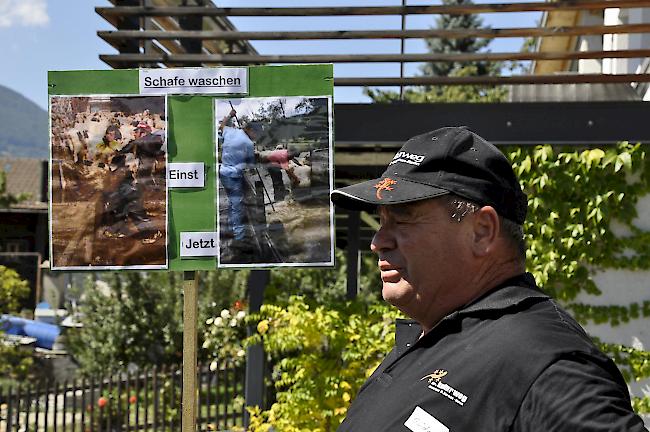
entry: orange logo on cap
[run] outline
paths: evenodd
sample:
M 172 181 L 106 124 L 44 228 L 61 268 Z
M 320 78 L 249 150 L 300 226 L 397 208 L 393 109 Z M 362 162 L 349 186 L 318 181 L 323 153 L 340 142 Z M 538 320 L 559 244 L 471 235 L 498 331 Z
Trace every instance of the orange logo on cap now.
M 373 186 L 377 189 L 376 194 L 377 199 L 382 200 L 381 191 L 386 190 L 392 191 L 394 189 L 391 186 L 397 183 L 398 182 L 394 180 L 389 178 L 386 178 Z

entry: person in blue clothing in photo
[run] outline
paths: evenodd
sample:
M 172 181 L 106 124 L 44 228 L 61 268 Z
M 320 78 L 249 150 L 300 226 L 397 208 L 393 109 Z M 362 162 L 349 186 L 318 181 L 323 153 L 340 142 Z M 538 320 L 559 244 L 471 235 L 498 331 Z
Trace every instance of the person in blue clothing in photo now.
M 262 128 L 259 122 L 249 122 L 241 129 L 227 126 L 231 119 L 236 116 L 236 112 L 233 108 L 223 119 L 219 126 L 223 140 L 219 173 L 219 179 L 226 192 L 229 204 L 228 209 L 228 224 L 233 236 L 232 249 L 246 249 L 246 229 L 244 223 L 244 175 L 245 169 L 253 167 L 255 162 L 254 149 L 254 142 L 261 134 Z

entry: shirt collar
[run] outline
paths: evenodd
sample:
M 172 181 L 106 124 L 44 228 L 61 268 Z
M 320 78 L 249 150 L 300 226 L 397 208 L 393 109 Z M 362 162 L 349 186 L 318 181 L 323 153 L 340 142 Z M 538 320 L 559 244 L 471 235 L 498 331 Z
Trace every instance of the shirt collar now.
M 519 306 L 530 301 L 534 302 L 549 299 L 549 296 L 543 293 L 537 286 L 533 276 L 529 273 L 523 273 L 507 280 L 492 289 L 482 296 L 460 309 L 458 313 L 462 315 L 467 315 L 484 311 L 500 311 Z
M 443 320 L 452 320 L 459 316 L 470 315 L 486 312 L 504 311 L 511 308 L 515 308 L 527 302 L 537 302 L 549 299 L 548 295 L 544 294 L 537 286 L 533 276 L 529 273 L 523 273 L 505 281 L 462 308 L 447 315 Z M 422 331 L 421 327 L 416 321 L 408 319 L 397 319 L 396 324 L 395 342 L 397 347 L 403 349 L 417 341 Z

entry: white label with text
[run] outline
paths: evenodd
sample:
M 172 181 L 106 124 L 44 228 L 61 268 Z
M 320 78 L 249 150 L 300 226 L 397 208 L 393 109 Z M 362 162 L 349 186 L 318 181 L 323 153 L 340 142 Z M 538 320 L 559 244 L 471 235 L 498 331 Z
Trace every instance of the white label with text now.
M 417 405 L 414 411 L 404 424 L 408 429 L 414 432 L 449 432 L 449 429 L 437 419 Z
M 221 67 L 219 68 L 177 68 L 139 69 L 139 86 L 141 94 L 248 94 L 247 71 L 247 67 Z
M 217 246 L 218 242 L 218 232 L 180 232 L 180 257 L 209 257 L 218 255 L 218 250 Z
M 168 163 L 168 187 L 173 188 L 201 188 L 205 187 L 204 164 L 203 162 L 193 162 L 187 163 Z

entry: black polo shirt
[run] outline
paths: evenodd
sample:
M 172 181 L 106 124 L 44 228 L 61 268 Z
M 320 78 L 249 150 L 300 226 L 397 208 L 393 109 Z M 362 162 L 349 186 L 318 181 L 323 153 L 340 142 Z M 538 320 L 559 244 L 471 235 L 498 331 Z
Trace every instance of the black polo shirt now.
M 401 320 L 397 322 L 395 347 L 359 391 L 338 431 L 343 432 L 390 432 L 547 431 L 645 431 L 642 420 L 632 412 L 626 384 L 614 363 L 597 349 L 581 327 L 551 299 L 537 288 L 531 275 L 525 274 L 509 280 L 473 303 L 447 316 L 420 339 L 421 327 L 413 321 Z

